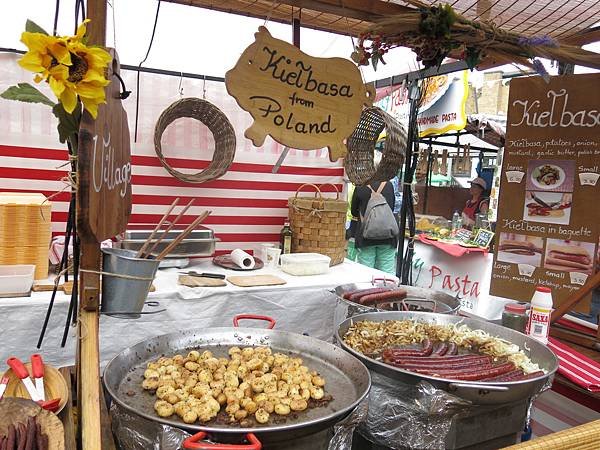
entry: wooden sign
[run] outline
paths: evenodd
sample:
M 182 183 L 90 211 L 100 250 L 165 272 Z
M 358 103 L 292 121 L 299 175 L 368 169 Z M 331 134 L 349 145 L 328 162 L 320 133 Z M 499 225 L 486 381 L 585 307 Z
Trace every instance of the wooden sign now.
M 548 84 L 540 77 L 526 77 L 511 80 L 508 115 L 506 145 L 504 153 L 496 230 L 497 242 L 491 284 L 491 294 L 523 301 L 530 301 L 537 285 L 551 287 L 555 308 L 559 306 L 572 292 L 578 290 L 595 271 L 598 264 L 598 242 L 600 230 L 600 210 L 597 206 L 600 191 L 600 111 L 600 73 L 551 77 Z M 589 311 L 588 303 L 579 305 L 579 311 Z
M 328 147 L 331 161 L 344 157 L 347 151 L 344 140 L 352 134 L 358 123 L 363 106 L 371 106 L 375 97 L 374 88 L 365 86 L 358 68 L 352 61 L 339 58 L 318 58 L 307 55 L 289 43 L 273 38 L 265 27 L 261 26 L 255 36 L 256 40 L 242 54 L 235 67 L 226 73 L 225 80 L 228 93 L 233 96 L 241 107 L 252 115 L 254 121 L 244 134 L 256 146 L 261 146 L 268 135 L 281 144 L 295 149 L 312 150 Z
M 119 65 L 117 53 L 111 48 L 110 52 L 113 57 L 112 66 L 108 68 L 108 77 L 112 82 L 106 88 L 106 104 L 99 106 L 97 120 L 93 119 L 86 111 L 83 115 L 79 135 L 79 147 L 78 156 L 80 213 L 78 219 L 79 229 L 94 236 L 98 242 L 111 238 L 125 230 L 131 211 L 131 164 L 130 137 L 127 116 L 120 99 L 120 85 L 113 73 L 119 73 Z

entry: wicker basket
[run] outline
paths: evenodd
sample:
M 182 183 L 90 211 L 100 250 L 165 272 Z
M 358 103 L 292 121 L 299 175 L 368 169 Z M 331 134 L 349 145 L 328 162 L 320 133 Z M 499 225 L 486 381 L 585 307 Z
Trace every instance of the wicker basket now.
M 344 162 L 345 169 L 350 180 L 356 185 L 363 185 L 378 181 L 388 181 L 397 175 L 404 159 L 407 143 L 407 134 L 403 126 L 394 118 L 379 108 L 375 107 L 363 109 L 358 125 L 347 141 L 348 153 Z M 382 159 L 376 169 L 374 162 L 374 156 L 375 146 L 380 135 L 385 130 L 386 132 Z
M 600 446 L 600 419 L 589 423 L 557 432 L 519 444 L 504 448 L 506 449 L 517 450 L 597 450 Z
M 196 98 L 184 98 L 170 105 L 160 116 L 155 126 L 154 137 L 155 150 L 162 165 L 171 175 L 182 181 L 190 183 L 201 183 L 218 178 L 225 174 L 234 159 L 236 146 L 236 139 L 233 127 L 223 112 L 210 102 Z M 192 118 L 198 120 L 208 127 L 214 137 L 215 147 L 212 161 L 205 170 L 195 174 L 186 174 L 173 169 L 167 162 L 162 153 L 161 140 L 164 131 L 174 120 L 185 117 Z
M 295 196 L 289 199 L 289 215 L 292 232 L 292 253 L 300 252 L 319 253 L 330 257 L 332 266 L 343 262 L 346 252 L 345 225 L 348 202 L 339 199 L 339 192 L 336 186 L 337 199 L 324 198 L 319 187 L 313 184 L 303 184 L 296 192 Z M 305 197 L 299 197 L 298 193 L 304 186 L 311 186 L 315 188 L 315 196 Z
M 32 264 L 36 265 L 35 274 L 35 279 L 48 278 L 48 265 L 49 249 L 51 238 L 51 204 L 44 195 L 37 193 L 0 193 L 0 265 L 27 264 Z

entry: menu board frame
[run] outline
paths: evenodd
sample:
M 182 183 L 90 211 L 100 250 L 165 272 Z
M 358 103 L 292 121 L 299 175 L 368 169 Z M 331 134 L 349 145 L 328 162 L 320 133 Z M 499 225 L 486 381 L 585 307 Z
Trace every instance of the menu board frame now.
M 496 231 L 496 242 L 490 294 L 522 301 L 530 301 L 538 284 L 552 288 L 554 307 L 558 306 L 574 291 L 580 288 L 597 269 L 600 225 L 600 209 L 594 206 L 598 201 L 600 170 L 600 73 L 550 77 L 548 82 L 538 76 L 513 79 L 510 85 L 506 143 L 504 154 Z M 580 311 L 589 311 L 589 299 L 575 308 Z

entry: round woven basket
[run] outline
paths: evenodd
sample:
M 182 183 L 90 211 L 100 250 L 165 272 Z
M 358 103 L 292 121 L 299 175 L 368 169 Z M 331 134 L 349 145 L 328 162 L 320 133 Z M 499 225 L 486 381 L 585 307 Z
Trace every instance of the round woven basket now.
M 347 141 L 348 153 L 344 162 L 345 169 L 350 181 L 356 185 L 363 185 L 378 181 L 388 181 L 396 176 L 404 160 L 407 143 L 407 133 L 403 126 L 389 114 L 377 107 L 363 109 L 358 125 Z M 374 162 L 374 156 L 375 146 L 380 135 L 385 129 L 386 137 L 384 143 L 382 159 L 376 168 Z
M 196 98 L 185 98 L 175 102 L 163 111 L 155 125 L 154 136 L 154 144 L 156 153 L 163 167 L 173 176 L 182 181 L 190 183 L 201 183 L 218 178 L 225 174 L 234 159 L 236 146 L 236 139 L 233 127 L 223 112 L 210 102 Z M 207 168 L 197 174 L 186 174 L 173 169 L 167 162 L 162 152 L 161 137 L 167 126 L 177 119 L 185 117 L 195 119 L 206 125 L 213 135 L 215 143 L 215 148 L 212 161 Z
M 334 184 L 337 195 L 336 199 L 324 198 L 319 187 L 313 184 L 304 184 L 298 188 L 294 197 L 288 198 L 290 225 L 292 232 L 292 253 L 319 253 L 330 257 L 332 266 L 343 262 L 346 252 L 345 225 L 348 202 L 339 199 L 339 191 Z M 312 186 L 315 190 L 314 196 L 298 197 L 300 190 L 306 186 Z

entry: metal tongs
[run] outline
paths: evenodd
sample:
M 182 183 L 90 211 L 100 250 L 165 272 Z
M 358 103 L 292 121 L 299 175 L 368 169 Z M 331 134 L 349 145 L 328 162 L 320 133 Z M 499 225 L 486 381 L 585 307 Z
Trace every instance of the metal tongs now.
M 31 358 L 32 374 L 35 381 L 35 385 L 30 377 L 27 369 L 21 360 L 15 357 L 11 357 L 6 361 L 7 365 L 11 368 L 14 373 L 23 383 L 32 401 L 38 403 L 42 408 L 53 412 L 57 411 L 60 403 L 60 398 L 45 401 L 45 392 L 43 379 L 44 377 L 44 366 L 42 358 L 40 354 L 33 354 Z

